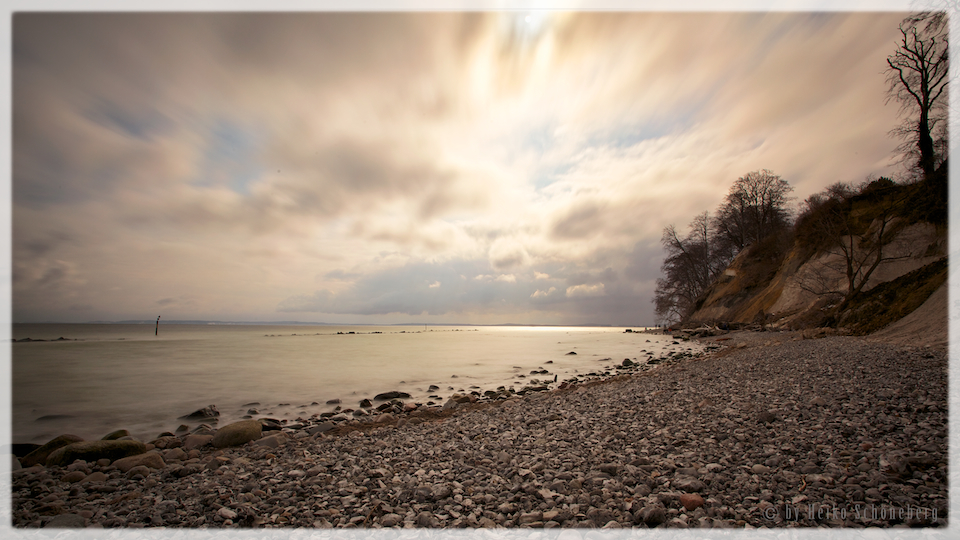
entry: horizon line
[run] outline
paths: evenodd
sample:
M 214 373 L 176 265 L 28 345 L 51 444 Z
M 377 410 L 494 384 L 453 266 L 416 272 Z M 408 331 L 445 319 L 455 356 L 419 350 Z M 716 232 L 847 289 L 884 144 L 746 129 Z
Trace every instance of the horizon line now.
M 603 324 L 598 323 L 570 324 L 508 323 L 483 324 L 479 323 L 437 323 L 433 322 L 421 323 L 412 322 L 402 323 L 341 323 L 298 321 L 232 321 L 197 319 L 196 320 L 173 319 L 169 320 L 161 320 L 160 323 L 173 324 L 231 325 L 292 325 L 315 326 L 466 326 L 489 327 L 505 326 L 552 327 L 602 327 L 606 328 L 617 327 L 631 328 L 631 325 Z M 107 321 L 103 320 L 79 322 L 46 321 L 36 322 L 21 322 L 15 321 L 10 324 L 147 324 L 154 325 L 158 321 L 154 319 L 120 320 Z M 657 325 L 633 325 L 633 327 L 644 328 L 653 327 Z

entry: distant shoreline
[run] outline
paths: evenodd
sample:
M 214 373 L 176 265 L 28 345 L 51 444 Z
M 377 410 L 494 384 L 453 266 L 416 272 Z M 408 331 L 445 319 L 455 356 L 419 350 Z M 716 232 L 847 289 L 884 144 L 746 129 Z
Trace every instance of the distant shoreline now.
M 488 324 L 458 323 L 342 323 L 291 321 L 254 321 L 250 322 L 240 321 L 196 320 L 161 320 L 161 324 L 192 325 L 234 325 L 257 326 L 429 326 L 438 326 L 447 327 L 451 326 L 472 327 L 516 327 L 581 328 L 637 328 L 641 331 L 657 327 L 651 326 L 640 326 L 593 324 L 532 324 L 510 323 Z M 72 324 L 83 325 L 154 325 L 158 322 L 154 320 L 93 321 L 79 322 L 59 322 L 55 321 L 33 322 L 13 322 L 12 325 L 42 325 L 51 324 L 68 325 Z

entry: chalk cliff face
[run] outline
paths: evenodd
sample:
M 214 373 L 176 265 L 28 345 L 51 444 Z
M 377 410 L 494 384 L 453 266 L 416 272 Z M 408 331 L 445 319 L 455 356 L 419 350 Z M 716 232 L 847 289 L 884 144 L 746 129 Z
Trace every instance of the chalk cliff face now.
M 761 324 L 771 329 L 800 329 L 820 325 L 831 308 L 838 303 L 848 288 L 842 255 L 835 253 L 811 253 L 795 244 L 776 260 L 762 257 L 747 248 L 738 255 L 721 278 L 703 294 L 694 314 L 685 322 L 685 326 L 722 323 Z M 920 222 L 904 227 L 893 242 L 885 248 L 884 257 L 892 259 L 881 263 L 862 290 L 866 293 L 883 283 L 891 282 L 911 272 L 936 263 L 946 256 L 947 234 L 930 223 Z

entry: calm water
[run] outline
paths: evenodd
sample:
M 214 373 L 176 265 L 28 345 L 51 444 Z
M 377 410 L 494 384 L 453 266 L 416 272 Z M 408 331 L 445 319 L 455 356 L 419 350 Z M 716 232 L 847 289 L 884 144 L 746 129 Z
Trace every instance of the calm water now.
M 697 345 L 670 345 L 670 338 L 651 334 L 625 333 L 623 328 L 464 327 L 372 327 L 205 325 L 160 325 L 160 336 L 154 336 L 154 325 L 14 324 L 12 337 L 53 340 L 62 337 L 76 341 L 12 343 L 13 442 L 44 442 L 62 433 L 72 433 L 91 440 L 116 429 L 125 428 L 146 441 L 185 422 L 176 418 L 213 403 L 221 412 L 220 425 L 240 418 L 254 401 L 263 416 L 294 419 L 333 409 L 324 402 L 339 397 L 345 407 L 356 408 L 358 401 L 392 389 L 407 392 L 418 402 L 428 402 L 428 386 L 439 385 L 440 404 L 454 391 L 488 390 L 504 384 L 519 389 L 533 377 L 529 371 L 543 367 L 563 379 L 613 364 L 602 359 L 646 359 L 648 350 L 659 356 L 666 350 L 686 349 Z M 67 416 L 40 420 L 42 416 Z

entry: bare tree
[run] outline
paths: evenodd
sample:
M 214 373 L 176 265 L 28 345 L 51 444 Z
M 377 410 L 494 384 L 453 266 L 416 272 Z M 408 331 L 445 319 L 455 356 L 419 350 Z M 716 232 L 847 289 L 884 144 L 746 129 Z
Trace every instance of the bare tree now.
M 712 219 L 707 211 L 699 215 L 689 224 L 690 234 L 682 239 L 672 225 L 665 228 L 661 242 L 667 254 L 661 269 L 664 278 L 658 279 L 653 301 L 658 319 L 665 322 L 681 321 L 693 314 L 699 298 L 716 280 L 735 256 L 744 248 L 788 227 L 789 217 L 786 207 L 792 187 L 780 177 L 768 170 L 750 172 L 736 181 L 718 210 L 718 215 Z
M 820 247 L 823 262 L 820 267 L 814 267 L 806 282 L 800 282 L 801 288 L 819 295 L 836 295 L 841 300 L 836 309 L 839 313 L 862 291 L 877 268 L 884 262 L 905 258 L 889 254 L 904 224 L 900 216 L 904 199 L 901 189 L 889 179 L 881 178 L 862 187 L 857 193 L 844 184 L 835 184 L 823 192 L 806 199 L 806 208 L 798 221 L 798 227 L 813 245 Z M 842 287 L 836 287 L 838 280 Z
M 789 215 L 786 209 L 792 187 L 779 176 L 768 170 L 751 172 L 740 178 L 734 183 L 724 201 L 718 209 L 718 213 L 712 224 L 725 245 L 734 255 L 750 244 L 759 242 L 769 235 L 789 226 Z
M 673 225 L 665 227 L 661 241 L 667 255 L 661 268 L 664 278 L 658 279 L 654 297 L 655 309 L 658 319 L 669 323 L 681 321 L 692 314 L 698 298 L 713 282 L 730 260 L 718 252 L 710 226 L 711 221 L 708 212 L 702 212 L 689 225 L 690 233 L 681 239 Z
M 946 12 L 927 12 L 905 18 L 899 28 L 901 36 L 896 52 L 887 58 L 888 70 L 889 98 L 900 103 L 902 113 L 908 117 L 903 124 L 891 132 L 904 139 L 904 144 L 899 148 L 907 161 L 916 159 L 915 165 L 926 179 L 932 177 L 940 163 L 946 159 L 946 116 L 948 95 L 949 57 L 948 30 Z

